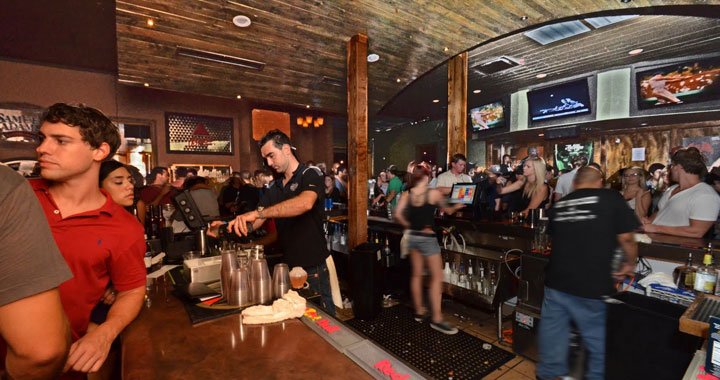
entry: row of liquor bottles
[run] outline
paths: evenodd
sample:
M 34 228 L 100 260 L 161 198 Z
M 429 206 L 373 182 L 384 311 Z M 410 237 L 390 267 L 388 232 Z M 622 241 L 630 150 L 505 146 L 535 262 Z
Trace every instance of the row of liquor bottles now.
M 463 259 L 459 260 L 449 260 L 445 261 L 443 270 L 444 282 L 479 293 L 483 295 L 493 297 L 494 295 L 497 283 L 497 263 L 479 259 L 467 259 L 467 263 Z
M 712 250 L 712 243 L 709 243 L 703 258 L 703 264 L 697 267 L 692 264 L 692 253 L 688 253 L 688 258 L 685 265 L 676 267 L 673 273 L 673 279 L 679 289 L 687 290 L 709 294 L 720 295 L 720 277 L 718 274 L 720 271 L 720 262 L 716 262 Z
M 328 250 L 348 254 L 348 236 L 347 225 L 336 223 L 325 223 L 324 228 L 325 236 Z M 367 242 L 376 244 L 381 247 L 381 258 L 383 266 L 390 267 L 396 264 L 397 260 L 396 256 L 390 246 L 390 236 L 387 234 L 381 234 L 380 232 L 368 231 L 368 235 Z

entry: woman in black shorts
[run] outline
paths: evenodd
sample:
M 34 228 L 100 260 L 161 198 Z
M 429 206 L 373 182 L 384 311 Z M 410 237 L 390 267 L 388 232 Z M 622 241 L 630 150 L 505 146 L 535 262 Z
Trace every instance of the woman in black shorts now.
M 426 165 L 420 164 L 413 170 L 409 180 L 408 191 L 402 193 L 395 211 L 395 217 L 406 229 L 406 242 L 410 257 L 412 268 L 410 285 L 416 320 L 422 323 L 427 317 L 427 311 L 423 305 L 422 284 L 423 267 L 426 262 L 431 276 L 429 291 L 430 307 L 431 311 L 430 322 L 432 328 L 446 334 L 457 334 L 458 328 L 443 321 L 441 308 L 443 273 L 442 262 L 438 241 L 434 231 L 435 225 L 434 221 L 435 209 L 439 207 L 449 214 L 453 213 L 463 207 L 462 203 L 449 207 L 440 191 L 428 188 L 431 172 Z

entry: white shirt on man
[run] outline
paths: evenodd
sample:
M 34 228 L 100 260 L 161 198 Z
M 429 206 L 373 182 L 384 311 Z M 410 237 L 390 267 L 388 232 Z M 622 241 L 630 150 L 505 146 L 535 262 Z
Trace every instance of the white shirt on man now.
M 472 179 L 468 174 L 461 173 L 456 177 L 451 171 L 447 171 L 437 176 L 437 182 L 436 187 L 451 187 L 457 183 L 472 183 Z
M 563 174 L 559 177 L 556 185 L 555 192 L 565 196 L 569 194 L 574 190 L 573 181 L 578 169 L 574 169 L 567 173 Z
M 664 192 L 659 201 L 658 206 L 659 210 L 652 224 L 673 227 L 690 226 L 690 219 L 705 221 L 716 221 L 720 210 L 720 197 L 717 193 L 710 185 L 701 182 L 693 186 L 670 197 L 671 193 L 680 185 L 673 185 Z

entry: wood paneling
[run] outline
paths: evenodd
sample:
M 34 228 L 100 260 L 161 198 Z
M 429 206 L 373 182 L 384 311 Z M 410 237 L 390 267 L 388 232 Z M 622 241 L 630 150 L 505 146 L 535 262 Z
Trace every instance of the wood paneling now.
M 450 158 L 455 154 L 460 153 L 466 156 L 467 146 L 467 95 L 468 55 L 466 51 L 454 57 L 448 62 L 448 92 L 447 96 L 448 102 L 448 119 L 447 128 L 448 132 L 447 149 L 447 162 L 450 162 Z
M 637 166 L 647 170 L 651 164 L 656 163 L 666 164 L 671 146 L 670 135 L 670 130 L 639 130 L 635 133 L 613 134 L 608 134 L 604 141 L 604 148 L 606 156 L 606 161 L 600 163 L 608 177 L 611 176 L 622 168 Z M 645 148 L 645 161 L 632 161 L 632 148 Z
M 348 141 L 349 186 L 348 193 L 349 204 L 348 211 L 348 222 L 349 227 L 348 238 L 349 247 L 353 248 L 367 240 L 367 207 L 368 199 L 366 195 L 369 163 L 368 156 L 368 97 L 367 54 L 368 39 L 366 35 L 358 34 L 351 38 L 347 45 L 347 82 Z
M 380 60 L 368 67 L 371 98 L 368 105 L 372 114 L 413 80 L 458 53 L 485 41 L 523 28 L 557 19 L 588 13 L 619 10 L 660 12 L 668 5 L 707 4 L 706 0 L 638 0 L 628 3 L 612 0 L 579 0 L 562 4 L 552 0 L 537 0 L 530 2 L 507 0 L 480 2 L 455 1 L 369 0 L 250 0 L 244 1 L 116 0 L 116 8 L 119 78 L 139 84 L 149 83 L 151 87 L 232 98 L 239 94 L 250 99 L 312 107 L 344 114 L 346 103 L 346 87 L 322 84 L 324 75 L 342 81 L 345 75 L 344 50 L 348 37 L 361 32 L 373 40 L 370 52 L 380 54 Z M 202 62 L 177 56 L 174 49 L 179 45 L 265 62 L 265 68 L 260 72 L 209 62 Z M 233 16 L 242 14 L 250 17 L 253 24 L 248 28 L 236 28 L 231 21 Z M 154 20 L 154 26 L 147 25 L 148 17 Z

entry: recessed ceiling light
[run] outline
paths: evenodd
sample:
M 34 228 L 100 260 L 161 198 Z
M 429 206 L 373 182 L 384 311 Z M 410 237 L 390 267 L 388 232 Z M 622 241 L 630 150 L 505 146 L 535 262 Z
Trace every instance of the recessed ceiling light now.
M 631 2 L 631 0 L 619 0 L 623 3 L 627 3 Z
M 639 49 L 634 49 L 628 52 L 628 54 L 632 55 L 636 55 L 642 53 L 644 50 L 641 48 L 637 48 Z
M 370 62 L 375 62 L 379 60 L 379 56 L 380 55 L 372 53 L 374 54 L 369 54 L 367 57 L 367 61 Z
M 251 25 L 251 21 L 249 17 L 243 15 L 239 15 L 234 17 L 233 18 L 233 24 L 239 27 L 245 28 Z
M 435 99 L 431 102 L 435 103 L 439 103 L 439 99 Z
M 306 108 L 309 109 L 310 107 L 310 105 L 306 105 Z
M 145 82 L 147 83 L 144 83 L 145 88 L 146 87 L 149 87 L 149 83 Z
M 481 90 L 479 89 L 477 89 L 472 92 L 476 94 L 477 94 L 481 92 Z
M 541 79 L 546 77 L 548 75 L 544 73 L 540 73 L 536 75 L 536 79 L 537 78 Z
M 541 137 L 545 135 L 544 133 L 537 134 L 539 135 L 537 136 Z
M 521 16 L 520 20 L 523 21 L 527 20 L 528 18 L 528 16 Z
M 401 81 L 400 77 L 399 79 L 398 77 L 396 80 L 397 83 L 400 83 Z
M 236 97 L 237 99 L 241 99 L 243 97 L 241 95 L 237 95 Z
M 147 21 L 147 25 L 152 27 L 154 24 L 154 20 L 150 18 L 148 18 Z
M 444 52 L 446 52 L 450 49 L 448 47 L 444 47 Z

